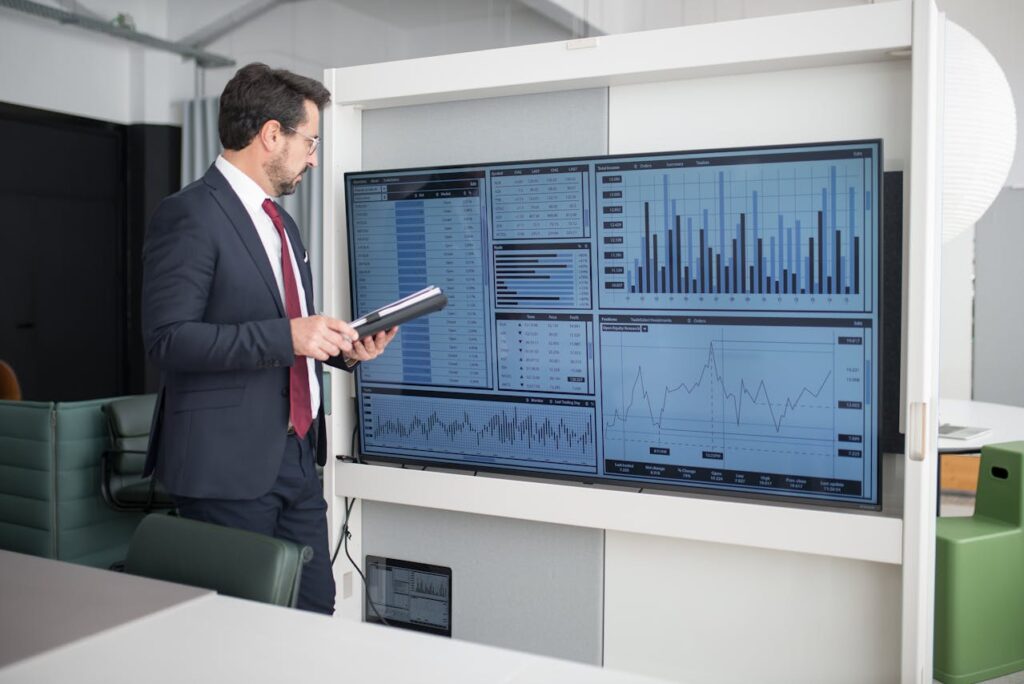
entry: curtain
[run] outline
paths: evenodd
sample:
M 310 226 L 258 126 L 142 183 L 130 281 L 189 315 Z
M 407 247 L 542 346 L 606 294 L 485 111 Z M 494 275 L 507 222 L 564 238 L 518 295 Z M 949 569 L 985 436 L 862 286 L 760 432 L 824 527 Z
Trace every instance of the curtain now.
M 183 187 L 203 176 L 221 151 L 217 124 L 219 108 L 219 97 L 210 97 L 185 102 L 182 138 L 182 164 L 181 183 Z M 310 257 L 314 286 L 314 302 L 318 312 L 322 307 L 322 253 L 323 249 L 322 230 L 323 181 L 321 168 L 318 166 L 307 172 L 295 193 L 279 199 L 280 203 L 296 221 Z M 322 119 L 320 132 L 322 137 Z

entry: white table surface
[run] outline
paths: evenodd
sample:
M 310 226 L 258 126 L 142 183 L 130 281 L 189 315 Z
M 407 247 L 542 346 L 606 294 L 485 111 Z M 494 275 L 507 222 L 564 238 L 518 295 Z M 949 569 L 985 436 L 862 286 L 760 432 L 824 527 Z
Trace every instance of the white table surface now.
M 983 445 L 1024 440 L 1024 407 L 1013 406 L 969 400 L 940 399 L 939 422 L 965 426 L 992 428 L 990 432 L 970 440 L 958 440 L 939 437 L 938 448 L 941 453 L 953 453 L 957 452 L 976 453 Z
M 206 590 L 142 578 L 29 555 L 0 550 L 0 667 L 137 619 L 169 607 L 212 593 Z
M 61 639 L 57 645 L 46 633 L 34 635 L 47 647 L 0 668 L 0 683 L 73 682 L 77 684 L 144 681 L 148 684 L 194 682 L 264 682 L 329 681 L 383 684 L 657 684 L 658 680 L 535 655 L 236 599 L 142 578 L 113 576 L 135 585 L 136 593 L 147 584 L 160 599 L 151 612 L 133 619 L 100 626 L 74 640 Z M 103 571 L 37 558 L 42 565 L 56 564 L 65 601 L 79 577 Z M 77 601 L 77 622 L 99 619 L 102 610 L 96 601 Z M 0 634 L 11 634 L 25 616 L 6 611 L 0 614 Z M 167 587 L 193 592 L 186 601 L 167 604 Z M 46 600 L 37 587 L 26 591 L 20 598 L 23 605 Z M 60 631 L 60 617 L 47 612 L 54 631 Z M 88 582 L 81 584 L 82 591 L 89 591 Z M 7 571 L 5 581 L 17 573 Z

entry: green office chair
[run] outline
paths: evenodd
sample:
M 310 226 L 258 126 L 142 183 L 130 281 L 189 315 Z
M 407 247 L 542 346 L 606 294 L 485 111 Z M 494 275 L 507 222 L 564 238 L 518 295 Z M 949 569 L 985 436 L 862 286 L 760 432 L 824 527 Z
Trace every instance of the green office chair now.
M 163 514 L 150 514 L 143 519 L 131 540 L 125 565 L 126 573 L 209 589 L 225 595 L 293 608 L 297 602 L 303 565 L 311 559 L 313 552 L 310 547 L 260 534 Z
M 156 394 L 149 394 L 121 398 L 104 405 L 103 410 L 107 417 L 111 446 L 102 455 L 100 492 L 108 506 L 118 511 L 144 512 L 173 509 L 175 505 L 172 498 L 154 479 L 143 477 L 150 427 L 156 403 Z

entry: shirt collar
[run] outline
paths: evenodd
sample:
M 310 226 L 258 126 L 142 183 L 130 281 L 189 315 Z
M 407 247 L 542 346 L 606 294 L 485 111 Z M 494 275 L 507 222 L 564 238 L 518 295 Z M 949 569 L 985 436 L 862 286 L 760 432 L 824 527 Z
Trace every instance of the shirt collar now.
M 266 192 L 251 178 L 221 155 L 215 160 L 215 165 L 225 178 L 248 211 L 252 212 L 263 211 L 262 207 L 264 200 L 268 198 Z

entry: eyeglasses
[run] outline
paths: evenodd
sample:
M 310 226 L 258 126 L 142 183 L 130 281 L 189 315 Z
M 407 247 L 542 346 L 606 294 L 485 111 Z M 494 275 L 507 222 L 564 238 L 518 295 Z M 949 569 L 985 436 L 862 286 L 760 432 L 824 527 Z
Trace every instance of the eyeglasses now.
M 308 140 L 310 144 L 307 155 L 313 155 L 317 151 L 320 141 L 320 136 L 309 136 L 304 134 L 292 127 L 284 127 Z

